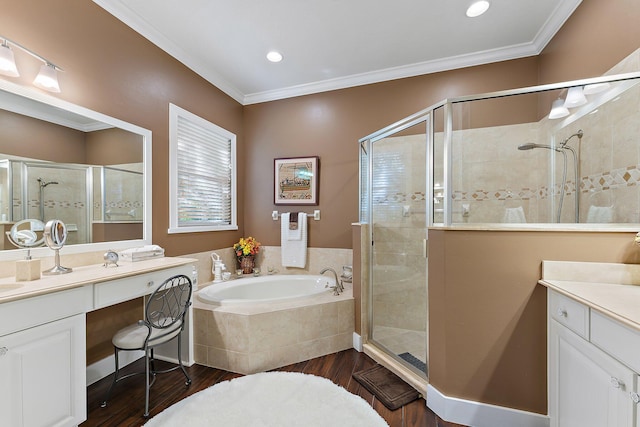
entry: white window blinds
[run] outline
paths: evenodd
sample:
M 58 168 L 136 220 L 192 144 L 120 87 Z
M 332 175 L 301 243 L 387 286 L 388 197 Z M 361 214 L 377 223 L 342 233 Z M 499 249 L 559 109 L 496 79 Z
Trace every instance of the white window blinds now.
M 237 229 L 235 208 L 236 204 L 235 183 L 235 151 L 236 135 L 185 110 L 170 104 L 170 122 L 171 186 L 172 196 L 170 214 L 170 233 Z

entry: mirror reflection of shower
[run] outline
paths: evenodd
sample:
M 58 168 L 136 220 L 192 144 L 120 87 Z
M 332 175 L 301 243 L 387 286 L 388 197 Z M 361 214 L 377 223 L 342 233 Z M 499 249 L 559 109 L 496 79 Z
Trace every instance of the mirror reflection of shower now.
M 45 221 L 44 206 L 44 188 L 50 185 L 55 185 L 60 184 L 56 181 L 51 181 L 45 182 L 42 177 L 38 177 L 37 180 L 39 184 L 39 202 L 40 216 L 40 220 L 44 222 Z
M 556 222 L 560 224 L 567 177 L 567 150 L 571 153 L 573 158 L 575 187 L 575 223 L 579 223 L 580 214 L 579 209 L 580 179 L 580 161 L 581 141 L 584 134 L 582 130 L 578 130 L 577 132 L 564 139 L 559 145 L 554 146 L 542 144 L 530 143 L 522 144 L 518 146 L 518 150 L 532 150 L 538 148 L 553 150 L 563 155 L 563 164 L 562 183 L 560 189 L 559 202 L 556 217 Z M 567 144 L 573 137 L 578 137 L 578 147 L 577 151 Z

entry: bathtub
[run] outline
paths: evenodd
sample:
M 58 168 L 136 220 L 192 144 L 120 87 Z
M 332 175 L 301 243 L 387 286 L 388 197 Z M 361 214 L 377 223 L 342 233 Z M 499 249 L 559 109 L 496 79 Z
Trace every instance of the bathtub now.
M 193 302 L 194 312 L 194 335 L 195 361 L 199 364 L 242 374 L 261 372 L 300 362 L 353 347 L 353 337 L 355 325 L 355 306 L 351 284 L 337 297 L 326 285 L 334 286 L 334 277 L 311 275 L 274 275 L 239 279 L 208 285 L 197 291 Z
M 238 279 L 205 287 L 197 293 L 197 297 L 203 302 L 214 305 L 228 305 L 264 303 L 282 301 L 298 298 L 308 297 L 330 291 L 329 287 L 335 286 L 335 279 L 326 276 L 314 275 L 273 275 Z

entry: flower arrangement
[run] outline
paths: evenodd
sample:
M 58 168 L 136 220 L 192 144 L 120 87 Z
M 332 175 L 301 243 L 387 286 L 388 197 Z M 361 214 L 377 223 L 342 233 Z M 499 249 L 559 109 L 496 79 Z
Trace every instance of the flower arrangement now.
M 237 258 L 241 258 L 247 256 L 253 256 L 257 255 L 260 249 L 261 244 L 253 237 L 250 236 L 245 238 L 241 238 L 238 243 L 233 246 Z

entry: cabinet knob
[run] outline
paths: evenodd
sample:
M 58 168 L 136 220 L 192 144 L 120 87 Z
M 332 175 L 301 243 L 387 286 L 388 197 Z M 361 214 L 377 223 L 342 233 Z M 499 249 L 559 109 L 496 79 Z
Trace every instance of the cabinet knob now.
M 640 403 L 640 395 L 636 392 L 630 392 L 629 394 L 632 401 L 637 404 Z
M 567 312 L 566 310 L 562 308 L 558 308 L 557 313 L 558 316 L 561 317 L 567 317 Z
M 612 387 L 617 388 L 624 388 L 624 382 L 614 377 L 611 377 L 610 380 Z
M 6 347 L 0 347 L 0 356 L 5 356 L 7 354 L 8 350 L 8 348 Z
M 154 281 L 152 280 L 150 280 L 147 284 L 148 287 L 153 287 L 154 285 Z

